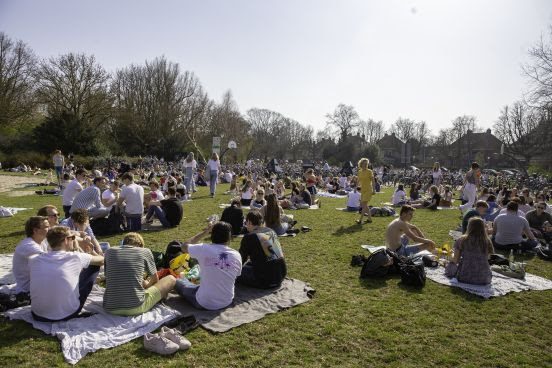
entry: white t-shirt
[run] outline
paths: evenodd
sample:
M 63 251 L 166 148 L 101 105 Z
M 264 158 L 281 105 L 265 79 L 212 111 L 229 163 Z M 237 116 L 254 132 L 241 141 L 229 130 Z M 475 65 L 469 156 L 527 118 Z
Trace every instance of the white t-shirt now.
M 29 258 L 32 256 L 47 252 L 48 248 L 46 241 L 44 241 L 40 244 L 37 243 L 30 237 L 24 239 L 16 246 L 12 261 L 12 268 L 16 284 L 15 293 L 25 292 L 29 292 L 30 284 Z
M 150 192 L 151 198 L 151 199 L 156 201 L 160 201 L 164 199 L 164 196 L 162 192 L 158 188 L 158 190 Z
M 131 215 L 143 214 L 144 189 L 142 187 L 134 183 L 130 184 L 122 188 L 120 198 L 124 199 L 126 203 L 125 212 Z
M 347 207 L 357 208 L 361 206 L 360 204 L 361 194 L 361 193 L 357 191 L 353 191 L 348 194 Z
M 405 202 L 406 200 L 406 192 L 405 192 L 401 190 L 398 190 L 394 192 L 392 198 L 392 204 L 395 205 L 399 204 L 401 202 Z
M 344 188 L 343 189 L 347 188 L 348 184 L 348 180 L 346 176 L 341 176 L 339 179 L 339 184 L 340 188 Z
M 498 244 L 506 245 L 513 244 L 517 244 L 523 241 L 522 235 L 524 230 L 530 231 L 529 223 L 525 218 L 510 212 L 505 213 L 507 214 L 502 214 L 495 218 L 494 225 L 493 225 L 497 230 L 495 240 Z
M 229 183 L 232 181 L 233 176 L 231 172 L 226 172 L 224 175 L 225 181 Z
M 58 251 L 53 251 L 49 253 L 44 253 L 34 257 L 30 261 L 30 274 L 31 278 L 30 289 L 31 297 L 32 301 L 31 308 L 34 313 L 42 317 L 54 320 L 62 319 L 76 312 L 80 308 L 79 293 L 79 278 L 81 270 L 89 266 L 92 256 L 86 253 Z
M 241 255 L 235 250 L 224 245 L 216 244 L 197 244 L 195 245 L 189 245 L 189 253 L 191 257 L 198 260 L 200 267 L 200 273 L 201 283 L 196 295 L 197 302 L 204 308 L 210 310 L 215 310 L 223 308 L 229 305 L 232 301 L 234 297 L 234 286 L 236 278 L 241 274 L 242 262 Z
M 196 160 L 195 159 L 190 162 L 187 162 L 187 160 L 184 160 L 184 162 L 183 167 L 187 168 L 190 167 L 194 169 L 196 168 L 197 164 Z
M 208 167 L 210 171 L 219 170 L 220 170 L 220 164 L 219 160 L 215 161 L 211 159 L 210 159 L 207 164 L 207 168 Z
M 108 189 L 103 192 L 102 192 L 101 196 L 102 200 L 107 201 L 111 201 L 116 198 L 115 194 L 109 189 Z M 110 210 L 112 209 L 113 205 L 110 206 L 105 208 Z
M 253 197 L 253 189 L 249 187 L 244 191 L 241 194 L 241 198 L 247 200 L 252 199 Z
M 438 179 L 442 177 L 442 173 L 440 169 L 436 170 L 438 171 L 432 171 L 432 175 L 433 179 Z
M 81 184 L 75 179 L 74 178 L 67 186 L 64 190 L 63 193 L 63 197 L 62 202 L 63 206 L 71 206 L 73 203 L 74 199 L 79 192 L 83 190 L 83 188 Z

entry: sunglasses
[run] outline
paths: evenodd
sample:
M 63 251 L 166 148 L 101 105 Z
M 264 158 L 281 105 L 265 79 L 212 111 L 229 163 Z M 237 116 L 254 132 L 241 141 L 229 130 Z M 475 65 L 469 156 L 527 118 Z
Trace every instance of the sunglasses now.
M 74 240 L 76 237 L 75 235 L 69 235 L 71 236 L 67 236 L 66 239 Z
M 543 207 L 539 207 L 541 206 L 537 207 L 539 209 L 544 210 L 547 208 Z
M 49 214 L 48 217 L 59 217 L 59 214 L 57 213 L 55 214 Z

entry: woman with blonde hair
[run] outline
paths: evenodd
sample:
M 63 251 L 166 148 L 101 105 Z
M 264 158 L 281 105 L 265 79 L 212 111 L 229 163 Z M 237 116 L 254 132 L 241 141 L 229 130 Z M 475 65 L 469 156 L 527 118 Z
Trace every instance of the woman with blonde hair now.
M 367 217 L 366 223 L 371 223 L 372 221 L 370 211 L 368 204 L 373 194 L 373 184 L 374 178 L 372 170 L 368 169 L 369 163 L 369 158 L 361 158 L 358 163 L 358 171 L 357 175 L 358 179 L 358 184 L 361 189 L 361 208 L 360 219 L 356 221 L 358 224 L 362 224 L 363 216 L 366 215 Z
M 188 196 L 188 198 L 191 198 L 191 194 L 193 191 L 194 180 L 193 179 L 194 171 L 196 170 L 197 164 L 196 160 L 194 158 L 194 153 L 190 152 L 184 162 L 183 166 L 185 169 L 185 181 L 186 193 Z
M 432 181 L 435 186 L 439 187 L 442 181 L 443 177 L 439 162 L 435 162 L 433 166 L 432 177 Z
M 210 160 L 208 161 L 207 166 L 207 170 L 209 171 L 210 175 L 209 179 L 210 183 L 210 197 L 214 197 L 216 189 L 216 186 L 218 178 L 218 174 L 221 169 L 221 167 L 218 155 L 215 151 L 213 153 Z
M 454 245 L 454 255 L 451 263 L 447 265 L 446 273 L 448 277 L 456 277 L 459 282 L 480 285 L 486 285 L 491 283 L 492 277 L 492 273 L 488 261 L 490 254 L 494 253 L 493 243 L 487 234 L 484 221 L 479 217 L 473 217 L 469 220 L 466 234 L 459 238 Z

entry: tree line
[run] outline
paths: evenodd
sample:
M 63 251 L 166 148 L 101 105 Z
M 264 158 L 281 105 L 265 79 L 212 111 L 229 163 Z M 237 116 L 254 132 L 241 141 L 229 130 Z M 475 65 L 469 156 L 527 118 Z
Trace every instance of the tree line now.
M 278 112 L 260 108 L 252 108 L 242 115 L 229 89 L 218 102 L 208 96 L 196 75 L 162 56 L 139 64 L 132 64 L 109 73 L 92 55 L 72 52 L 42 60 L 24 43 L 0 32 L 0 153 L 9 154 L 30 150 L 47 154 L 60 147 L 64 152 L 90 156 L 153 155 L 172 159 L 189 151 L 197 152 L 201 159 L 209 158 L 213 136 L 221 137 L 222 154 L 229 160 L 243 160 L 248 158 L 321 159 L 337 163 L 366 156 L 378 163 L 383 161 L 377 143 L 385 133 L 393 133 L 403 141 L 413 140 L 420 146 L 432 146 L 445 152 L 453 141 L 472 131 L 480 130 L 474 116 L 466 115 L 455 118 L 449 127 L 432 133 L 425 122 L 399 117 L 386 131 L 384 123 L 370 118 L 362 119 L 352 105 L 340 104 L 326 116 L 326 128 L 318 131 Z M 552 47 L 543 40 L 529 52 L 533 63 L 524 67 L 534 86 L 530 98 L 515 102 L 501 111 L 494 126 L 495 133 L 507 146 L 507 153 L 516 158 L 534 156 L 550 136 L 549 106 L 552 99 L 552 70 L 548 66 L 552 61 Z M 238 143 L 237 150 L 226 150 L 227 144 L 231 139 Z

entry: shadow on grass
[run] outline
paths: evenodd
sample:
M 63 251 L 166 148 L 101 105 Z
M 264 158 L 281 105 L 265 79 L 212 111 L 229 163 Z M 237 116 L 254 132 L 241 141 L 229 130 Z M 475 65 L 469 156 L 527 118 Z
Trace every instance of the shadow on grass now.
M 19 231 L 12 232 L 8 234 L 4 234 L 0 236 L 0 238 L 7 238 L 17 236 L 21 236 L 25 235 L 25 231 L 23 230 Z
M 487 301 L 488 300 L 480 296 L 470 293 L 467 291 L 457 287 L 449 287 L 450 291 L 450 293 L 459 296 L 463 297 L 466 301 L 470 302 L 483 303 Z
M 361 231 L 363 230 L 363 226 L 355 223 L 347 227 L 341 226 L 332 233 L 332 235 L 336 236 L 340 236 L 346 234 L 350 234 Z

